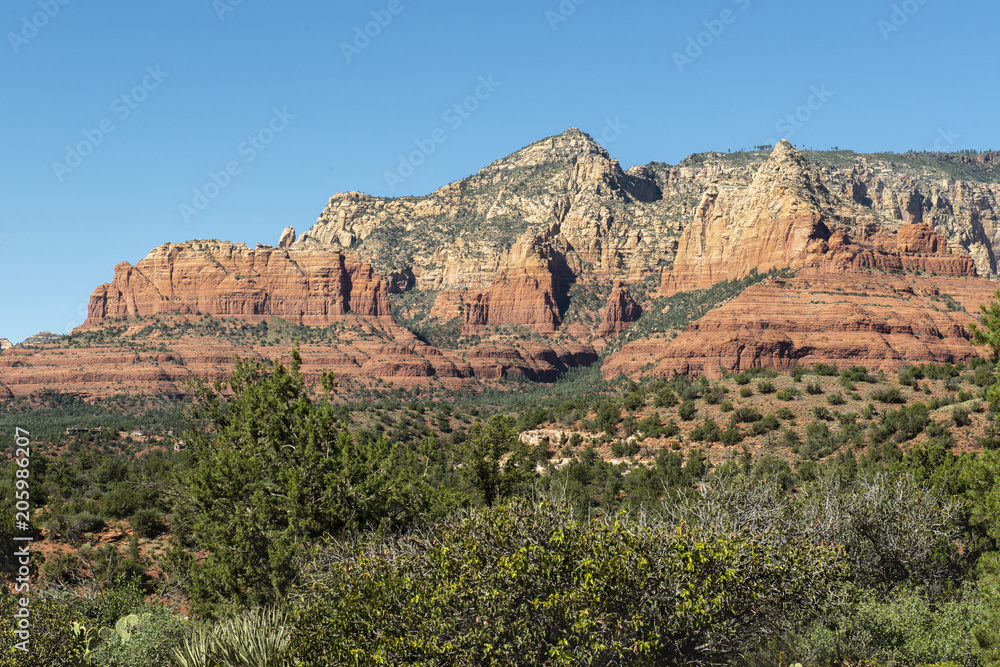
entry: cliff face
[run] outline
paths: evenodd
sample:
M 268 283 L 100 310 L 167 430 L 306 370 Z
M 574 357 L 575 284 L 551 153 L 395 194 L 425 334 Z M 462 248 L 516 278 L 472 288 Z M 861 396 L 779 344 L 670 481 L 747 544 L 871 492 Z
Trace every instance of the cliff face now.
M 914 276 L 852 272 L 843 274 L 803 275 L 753 286 L 734 299 L 708 313 L 671 340 L 650 338 L 634 341 L 607 359 L 603 370 L 606 375 L 631 374 L 652 363 L 656 373 L 687 372 L 717 377 L 721 369 L 734 372 L 753 367 L 791 368 L 796 364 L 810 367 L 817 362 L 861 365 L 892 371 L 910 362 L 963 362 L 982 353 L 970 341 L 969 324 L 975 321 L 972 315 L 991 296 L 997 284 L 978 278 Z
M 605 373 L 634 372 L 645 366 L 703 372 L 761 364 L 780 366 L 813 360 L 852 360 L 879 365 L 962 358 L 975 352 L 965 339 L 978 303 L 993 295 L 1000 244 L 1000 162 L 995 155 L 859 155 L 847 151 L 800 152 L 784 141 L 768 152 L 693 154 L 676 167 L 656 162 L 626 170 L 590 137 L 575 128 L 532 144 L 426 196 L 389 199 L 352 192 L 333 195 L 313 227 L 298 236 L 291 226 L 282 230 L 276 247 L 203 240 L 159 246 L 136 265 L 119 264 L 111 282 L 94 290 L 85 331 L 111 333 L 138 315 L 188 325 L 202 314 L 254 323 L 279 319 L 310 326 L 350 325 L 314 351 L 316 360 L 349 377 L 403 382 L 487 380 L 514 375 L 547 381 L 566 368 L 597 359 L 592 345 L 610 350 Z M 73 353 L 55 340 L 33 350 L 5 350 L 0 359 L 0 379 L 17 396 L 50 382 L 60 386 L 85 385 L 96 395 L 128 384 L 169 387 L 191 372 L 222 373 L 234 350 L 261 354 L 259 342 L 231 345 L 204 336 L 160 342 L 173 360 L 123 358 L 113 341 Z M 796 277 L 760 285 L 697 309 L 695 321 L 663 311 L 677 294 L 781 268 L 791 270 Z M 622 345 L 640 330 L 649 337 Z
M 275 316 L 300 324 L 326 325 L 339 320 L 348 313 L 378 318 L 390 317 L 387 287 L 370 266 L 335 250 L 296 250 L 263 246 L 251 250 L 244 245 L 217 241 L 192 241 L 180 244 L 165 244 L 155 249 L 134 267 L 126 262 L 117 265 L 112 282 L 98 287 L 91 296 L 87 324 L 92 325 L 105 319 L 173 313 L 186 314 L 198 313 L 221 317 L 233 316 L 255 322 Z

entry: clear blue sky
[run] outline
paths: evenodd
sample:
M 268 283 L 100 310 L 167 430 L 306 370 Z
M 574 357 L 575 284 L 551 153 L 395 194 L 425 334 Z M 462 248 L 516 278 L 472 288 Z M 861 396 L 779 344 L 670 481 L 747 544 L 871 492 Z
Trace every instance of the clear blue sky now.
M 997 76 L 1000 60 L 995 38 L 1000 10 L 995 2 L 918 0 L 858 0 L 818 3 L 752 0 L 690 2 L 579 0 L 432 3 L 425 0 L 366 0 L 354 2 L 235 0 L 118 1 L 6 0 L 0 9 L 0 82 L 0 335 L 17 342 L 42 329 L 63 333 L 83 321 L 89 296 L 121 260 L 135 263 L 160 243 L 203 237 L 275 244 L 285 225 L 307 230 L 334 192 L 356 190 L 378 195 L 425 194 L 543 137 L 577 126 L 593 136 L 627 167 L 654 160 L 676 164 L 690 153 L 750 146 L 788 136 L 797 146 L 875 151 L 1000 148 Z M 435 145 L 406 178 L 390 184 L 386 177 L 421 141 Z M 208 187 L 212 199 L 198 200 L 194 192 L 212 183 L 211 172 L 224 187 Z M 797 112 L 808 120 L 794 128 L 784 117 Z

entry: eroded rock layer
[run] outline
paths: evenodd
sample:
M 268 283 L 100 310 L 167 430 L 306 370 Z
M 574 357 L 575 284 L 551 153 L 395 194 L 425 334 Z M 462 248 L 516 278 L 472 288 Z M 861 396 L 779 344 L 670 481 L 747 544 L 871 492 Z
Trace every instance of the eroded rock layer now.
M 116 266 L 112 282 L 98 287 L 91 296 L 87 324 L 92 325 L 107 319 L 172 313 L 238 317 L 255 322 L 275 316 L 300 324 L 327 326 L 349 313 L 377 318 L 391 317 L 386 285 L 369 265 L 338 251 L 318 249 L 300 250 L 262 246 L 252 250 L 244 245 L 212 240 L 163 245 L 153 250 L 134 267 L 125 261 Z

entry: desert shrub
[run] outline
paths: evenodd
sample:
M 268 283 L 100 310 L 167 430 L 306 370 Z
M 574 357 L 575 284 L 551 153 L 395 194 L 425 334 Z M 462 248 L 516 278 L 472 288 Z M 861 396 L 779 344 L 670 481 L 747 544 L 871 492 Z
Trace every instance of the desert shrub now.
M 872 592 L 864 592 L 849 612 L 827 624 L 816 623 L 795 639 L 789 652 L 810 664 L 831 664 L 834 660 L 852 664 L 907 665 L 970 665 L 978 663 L 978 648 L 972 637 L 972 630 L 983 618 L 983 603 L 966 591 L 949 599 L 934 600 L 918 589 L 898 591 L 886 599 Z M 830 629 L 835 623 L 840 627 L 836 633 Z
M 775 415 L 768 415 L 755 422 L 750 426 L 750 435 L 755 436 L 762 435 L 780 429 L 780 423 Z
M 831 405 L 837 406 L 844 405 L 846 401 L 843 396 L 840 392 L 836 392 L 827 396 L 827 402 Z
M 828 421 L 832 421 L 834 418 L 829 409 L 824 406 L 817 406 L 812 408 L 813 417 L 820 420 Z
M 202 628 L 186 637 L 183 643 L 174 649 L 173 656 L 180 667 L 200 667 L 204 665 L 250 666 L 278 664 L 278 657 L 287 647 L 290 641 L 288 620 L 285 612 L 271 608 L 246 611 L 231 619 L 217 623 L 209 628 Z
M 110 667 L 161 667 L 172 664 L 173 651 L 182 641 L 188 630 L 188 624 L 163 608 L 150 606 L 144 611 L 129 616 L 137 620 L 124 634 L 119 629 L 125 625 L 122 621 L 130 617 L 124 617 L 114 624 L 115 633 L 102 633 L 103 642 L 92 652 L 91 663 Z M 226 663 L 230 664 L 248 664 L 246 663 Z
M 734 446 L 740 443 L 745 437 L 744 433 L 738 428 L 734 426 L 731 426 L 720 433 L 720 439 L 723 444 L 727 446 Z
M 772 394 L 776 391 L 775 386 L 772 382 L 768 381 L 762 381 L 757 383 L 757 389 L 758 393 L 763 394 Z
M 693 401 L 688 400 L 681 404 L 678 409 L 678 416 L 685 421 L 691 421 L 697 413 L 697 410 Z
M 780 400 L 785 401 L 794 401 L 797 397 L 797 391 L 791 388 L 787 388 L 777 392 L 775 396 Z
M 663 407 L 670 408 L 675 406 L 679 403 L 677 396 L 672 389 L 666 388 L 657 393 L 654 403 L 655 407 Z
M 752 396 L 753 392 L 752 388 L 748 387 L 740 387 L 739 393 L 742 398 L 747 398 Z
M 136 535 L 146 538 L 152 538 L 163 533 L 166 529 L 162 513 L 154 509 L 146 508 L 142 508 L 130 517 L 129 521 Z
M 901 404 L 906 402 L 898 387 L 878 387 L 872 391 L 871 396 L 872 400 L 882 403 L 891 404 Z
M 791 409 L 787 407 L 782 406 L 777 409 L 774 414 L 777 418 L 784 421 L 788 421 L 793 420 L 795 416 Z
M 633 456 L 640 451 L 640 447 L 638 443 L 633 440 L 628 440 L 624 441 L 616 441 L 612 446 L 612 452 L 615 457 L 628 457 Z
M 722 385 L 716 385 L 703 393 L 703 397 L 706 403 L 710 405 L 718 404 L 724 397 L 727 391 Z
M 648 665 L 729 661 L 767 640 L 782 628 L 819 615 L 848 573 L 843 559 L 836 550 L 787 541 L 780 533 L 728 535 L 705 528 L 676 529 L 672 526 L 617 519 L 577 521 L 567 510 L 519 501 L 471 513 L 451 521 L 432 536 L 415 535 L 390 542 L 374 537 L 326 545 L 314 558 L 293 598 L 296 622 L 284 658 L 309 664 L 350 664 L 359 656 L 377 664 L 611 664 Z
M 763 417 L 755 408 L 744 406 L 734 410 L 730 416 L 730 424 L 752 423 L 759 420 Z
M 11 594 L 5 590 L 0 595 L 0 653 L 5 667 L 76 667 L 84 653 L 84 646 L 72 633 L 73 612 L 63 601 L 34 597 L 29 600 L 30 628 L 26 630 L 20 629 L 15 614 L 21 608 L 18 604 L 19 595 Z M 14 646 L 25 639 L 24 635 L 19 636 L 18 632 L 26 632 L 29 636 L 28 653 L 18 649 Z
M 703 423 L 695 427 L 690 434 L 690 438 L 696 442 L 704 441 L 709 442 L 720 442 L 722 435 L 721 429 L 713 419 L 706 419 Z
M 737 385 L 746 385 L 750 382 L 750 378 L 748 377 L 746 373 L 741 373 L 733 377 Z
M 970 414 L 968 410 L 961 408 L 955 408 L 952 412 L 952 416 L 955 427 L 962 427 L 969 426 L 971 423 Z
M 812 395 L 821 395 L 825 392 L 822 387 L 819 383 L 810 383 L 806 385 L 805 390 L 807 394 Z
M 836 376 L 840 374 L 836 364 L 815 363 L 813 370 L 813 374 L 821 376 Z
M 723 401 L 720 405 L 720 411 L 723 413 L 727 413 L 731 412 L 734 408 L 733 402 L 728 401 Z

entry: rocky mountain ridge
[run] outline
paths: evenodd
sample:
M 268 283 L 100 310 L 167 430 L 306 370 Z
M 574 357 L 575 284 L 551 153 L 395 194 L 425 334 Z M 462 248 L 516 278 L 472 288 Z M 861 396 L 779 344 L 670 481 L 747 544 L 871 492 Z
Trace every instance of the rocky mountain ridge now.
M 575 129 L 537 142 L 425 197 L 379 198 L 354 192 L 334 194 L 313 227 L 299 235 L 287 226 L 274 246 L 198 240 L 160 246 L 137 264 L 119 263 L 111 282 L 94 290 L 84 331 L 107 331 L 137 318 L 229 318 L 254 324 L 278 320 L 322 328 L 348 324 L 328 346 L 343 351 L 377 330 L 381 348 L 365 350 L 366 362 L 339 363 L 339 372 L 358 377 L 492 379 L 512 374 L 548 382 L 561 369 L 595 360 L 599 351 L 641 321 L 647 339 L 609 347 L 605 373 L 682 370 L 708 372 L 754 364 L 781 366 L 818 359 L 854 359 L 882 367 L 913 361 L 963 358 L 975 353 L 966 334 L 977 304 L 993 293 L 1000 245 L 998 164 L 984 156 L 858 155 L 843 151 L 804 154 L 783 140 L 769 153 L 699 154 L 674 167 L 656 162 L 626 170 L 589 136 Z M 681 331 L 667 310 L 671 298 L 774 269 L 792 270 L 794 277 L 758 285 L 724 303 L 704 305 L 706 314 Z M 34 351 L 13 361 L 0 362 L 0 378 L 17 396 L 36 386 L 58 344 L 49 351 Z M 861 299 L 845 312 L 834 296 L 878 293 L 879 307 Z M 813 343 L 825 331 L 856 339 L 851 345 Z M 909 330 L 897 321 L 903 312 L 907 320 L 931 322 Z M 168 351 L 182 349 L 181 342 L 162 340 Z M 105 363 L 96 358 L 76 364 L 84 368 Z M 769 335 L 781 342 L 762 349 Z

